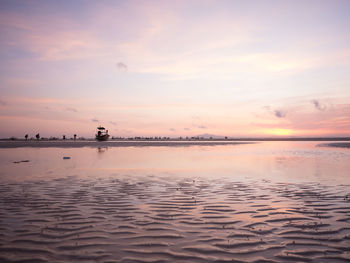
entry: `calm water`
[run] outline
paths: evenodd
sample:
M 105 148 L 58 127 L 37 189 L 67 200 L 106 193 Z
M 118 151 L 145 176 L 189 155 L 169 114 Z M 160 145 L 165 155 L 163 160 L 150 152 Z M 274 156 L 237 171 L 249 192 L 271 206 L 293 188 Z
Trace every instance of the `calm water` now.
M 85 178 L 86 177 L 132 176 L 136 177 L 143 176 L 167 176 L 191 178 L 199 177 L 212 179 L 226 177 L 239 180 L 250 179 L 266 179 L 278 182 L 318 182 L 336 184 L 350 184 L 350 149 L 317 147 L 318 142 L 261 142 L 263 143 L 220 146 L 165 147 L 140 147 L 102 148 L 98 149 L 92 148 L 28 148 L 0 149 L 0 180 L 28 181 L 33 180 L 42 180 L 73 176 Z M 14 161 L 28 160 L 30 162 L 14 163 Z M 64 161 L 64 156 L 72 158 Z

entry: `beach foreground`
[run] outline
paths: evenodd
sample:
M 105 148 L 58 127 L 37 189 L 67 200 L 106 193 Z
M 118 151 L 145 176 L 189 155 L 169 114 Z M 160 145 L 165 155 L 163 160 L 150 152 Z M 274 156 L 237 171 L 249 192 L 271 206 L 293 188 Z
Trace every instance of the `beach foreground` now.
M 141 180 L 114 179 L 96 180 L 80 180 L 75 177 L 44 182 L 2 184 L 0 188 L 1 200 L 1 233 L 0 240 L 1 262 L 183 262 L 282 262 L 287 261 L 309 262 L 341 262 L 350 260 L 350 197 L 349 186 L 329 187 L 315 183 L 305 184 L 276 184 L 265 181 L 246 182 L 232 181 L 184 180 L 175 181 L 170 178 Z
M 52 169 L 53 163 L 44 169 L 45 178 L 32 176 L 27 178 L 2 175 L 0 187 L 0 262 L 350 262 L 350 180 L 344 181 L 341 173 L 334 173 L 330 183 L 322 180 L 323 172 L 315 174 L 309 172 L 309 166 L 317 161 L 323 170 L 322 162 L 334 157 L 330 168 L 341 167 L 342 159 L 347 166 L 350 153 L 320 148 L 309 148 L 289 151 L 285 145 L 281 154 L 272 149 L 274 159 L 267 158 L 267 152 L 261 152 L 270 146 L 248 145 L 199 148 L 117 148 L 102 153 L 93 149 L 70 149 L 71 160 L 60 160 L 59 165 L 69 167 L 63 175 Z M 54 158 L 50 153 L 56 153 L 58 149 L 28 149 L 29 153 L 37 153 L 30 162 L 7 164 L 21 171 L 39 164 L 40 154 Z M 94 154 L 103 162 L 87 168 L 93 172 L 89 176 L 78 160 L 78 151 L 86 160 Z M 117 160 L 128 155 L 136 156 L 131 162 L 135 167 L 139 165 L 139 174 L 129 169 L 117 170 L 113 167 L 121 167 L 126 159 Z M 169 172 L 153 168 L 153 159 L 164 163 Z M 301 179 L 289 177 L 297 174 L 289 164 L 305 171 Z M 244 162 L 251 166 L 254 159 L 256 168 L 254 173 L 242 169 Z M 195 170 L 191 167 L 179 172 L 176 167 L 197 166 L 202 163 L 203 170 Z M 23 149 L 9 149 L 22 158 Z M 281 168 L 281 175 L 268 175 Z M 229 165 L 228 169 L 223 172 L 218 167 Z M 271 160 L 280 166 L 271 166 Z M 209 168 L 215 163 L 215 171 Z M 173 156 L 180 156 L 175 162 Z M 152 169 L 145 165 L 152 164 Z

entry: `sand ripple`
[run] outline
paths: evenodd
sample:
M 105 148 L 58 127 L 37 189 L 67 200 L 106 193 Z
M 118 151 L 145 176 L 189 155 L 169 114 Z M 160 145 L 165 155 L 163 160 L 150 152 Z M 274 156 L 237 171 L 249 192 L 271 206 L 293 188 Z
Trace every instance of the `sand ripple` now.
M 165 180 L 132 178 L 128 179 L 113 178 L 105 179 L 80 179 L 71 177 L 52 181 L 15 183 L 3 182 L 0 187 L 0 262 L 255 262 L 350 262 L 350 213 L 349 186 L 327 186 L 316 183 L 299 184 L 273 183 L 267 180 L 259 181 L 235 182 L 228 179 L 217 181 L 202 180 L 198 178 Z

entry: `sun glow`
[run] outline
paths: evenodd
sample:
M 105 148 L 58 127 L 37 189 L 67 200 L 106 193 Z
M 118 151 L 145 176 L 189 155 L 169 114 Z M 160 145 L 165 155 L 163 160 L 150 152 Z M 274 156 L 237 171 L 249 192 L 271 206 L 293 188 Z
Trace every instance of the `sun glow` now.
M 275 129 L 270 129 L 266 131 L 267 134 L 280 136 L 284 136 L 293 135 L 294 133 L 294 131 L 290 129 L 285 129 L 277 128 L 273 128 Z

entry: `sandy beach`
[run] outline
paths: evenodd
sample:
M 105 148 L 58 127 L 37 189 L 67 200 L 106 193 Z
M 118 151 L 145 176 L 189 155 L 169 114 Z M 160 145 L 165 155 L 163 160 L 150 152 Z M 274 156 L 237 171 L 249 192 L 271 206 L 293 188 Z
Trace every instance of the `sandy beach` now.
M 245 142 L 242 138 L 238 140 L 162 140 L 158 141 L 146 140 L 111 140 L 107 141 L 85 140 L 38 140 L 40 141 L 32 140 L 0 140 L 0 148 L 20 148 L 24 147 L 41 148 L 74 148 L 89 147 L 93 148 L 106 147 L 154 147 L 160 146 L 165 147 L 169 147 L 200 146 L 209 146 L 232 145 L 245 144 L 260 143 L 266 141 L 272 141 L 268 139 L 247 139 Z M 329 143 L 324 143 L 318 144 L 318 146 L 327 147 L 333 147 L 350 148 L 350 142 L 333 142 Z M 290 139 L 290 141 L 299 141 L 294 139 Z M 300 141 L 308 141 L 305 139 L 301 139 Z M 328 141 L 333 139 L 324 139 Z M 280 140 L 284 142 L 289 140 Z
M 345 174 L 336 174 L 332 183 L 328 183 L 326 166 L 319 166 L 324 172 L 318 175 L 308 171 L 315 161 L 320 162 L 335 158 L 327 167 L 331 170 L 348 165 L 350 153 L 316 146 L 303 148 L 293 147 L 284 144 L 280 152 L 275 152 L 280 148 L 271 143 L 266 145 L 256 144 L 247 145 L 139 148 L 115 147 L 102 153 L 93 148 L 61 149 L 73 158 L 64 161 L 56 148 L 38 149 L 23 148 L 1 149 L 2 156 L 6 153 L 13 157 L 1 165 L 6 169 L 1 173 L 0 196 L 0 262 L 350 262 L 350 182 L 342 179 Z M 28 162 L 13 163 L 14 158 L 21 159 L 36 152 Z M 139 168 L 138 173 L 123 165 L 129 156 L 133 156 L 128 165 Z M 253 157 L 256 161 L 253 174 L 244 163 L 252 164 Z M 305 172 L 297 177 L 298 172 L 291 170 L 291 165 Z M 56 157 L 58 163 L 44 163 Z M 91 164 L 93 155 L 100 163 Z M 280 170 L 284 177 L 270 172 Z M 275 164 L 269 171 L 270 163 L 271 159 Z M 43 177 L 34 177 L 36 172 Z M 161 169 L 161 163 L 168 168 Z M 192 168 L 201 165 L 197 171 Z M 181 174 L 177 167 L 183 167 Z M 273 154 L 273 159 L 265 157 Z M 26 179 L 24 171 L 29 171 Z M 226 166 L 225 170 L 218 169 Z
M 335 142 L 331 143 L 320 144 L 317 146 L 326 147 L 333 147 L 346 148 L 350 148 L 350 142 Z
M 265 181 L 248 183 L 229 181 L 176 180 L 160 181 L 150 179 L 141 181 L 110 179 L 97 181 L 68 178 L 55 181 L 0 185 L 1 203 L 1 233 L 0 240 L 1 262 L 196 262 L 345 262 L 350 260 L 350 198 L 349 186 L 328 187 L 317 184 L 275 184 Z

